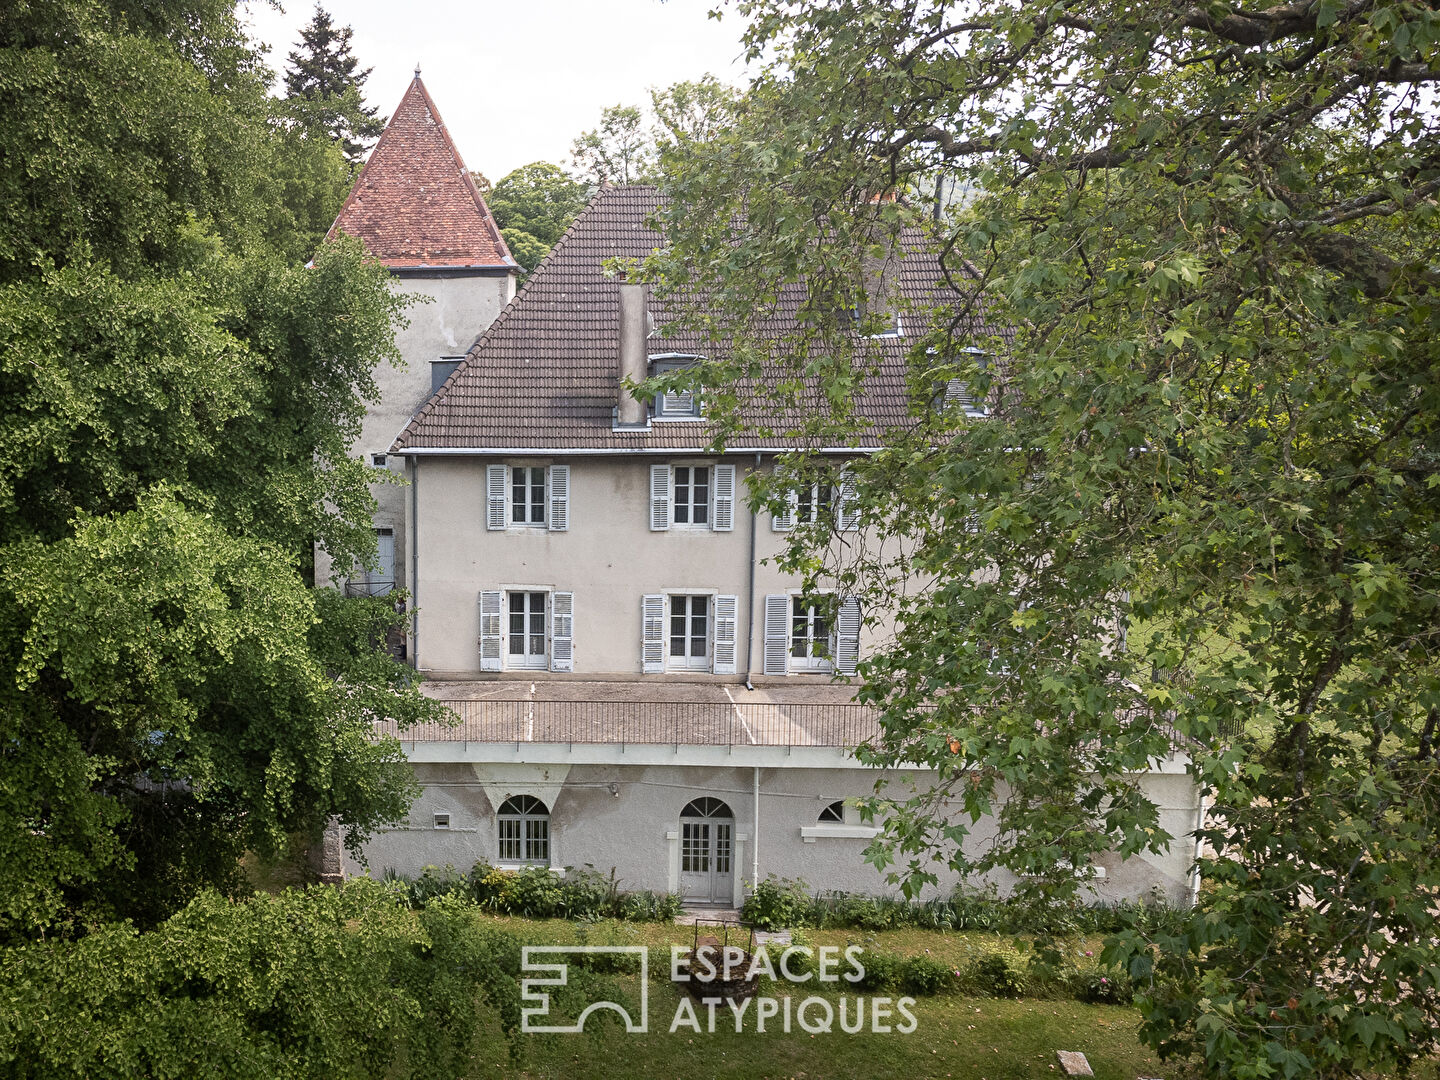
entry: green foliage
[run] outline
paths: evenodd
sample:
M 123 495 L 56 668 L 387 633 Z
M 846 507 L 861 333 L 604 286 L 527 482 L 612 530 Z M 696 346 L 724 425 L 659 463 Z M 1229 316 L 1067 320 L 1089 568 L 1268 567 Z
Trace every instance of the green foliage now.
M 1180 746 L 1206 799 L 1199 906 L 1184 922 L 1119 931 L 1106 956 L 1135 980 L 1149 1043 L 1217 1078 L 1389 1075 L 1440 1049 L 1440 948 L 1432 929 L 1440 879 L 1440 482 L 1440 267 L 1435 263 L 1440 116 L 1433 107 L 1440 22 L 1426 3 L 1179 10 L 1169 3 L 1030 5 L 746 0 L 748 55 L 761 71 L 728 130 L 665 155 L 667 248 L 649 262 L 658 288 L 705 299 L 679 319 L 715 336 L 706 405 L 734 444 L 753 436 L 736 406 L 763 361 L 767 421 L 800 446 L 851 446 L 877 435 L 855 416 L 872 359 L 834 312 L 876 296 L 876 269 L 896 244 L 925 243 L 947 278 L 934 303 L 904 311 L 914 426 L 885 434 L 886 449 L 852 465 L 862 539 L 833 535 L 828 522 L 794 530 L 781 568 L 853 598 L 894 636 L 862 663 L 860 697 L 883 710 L 883 733 L 864 758 L 876 766 L 922 765 L 940 778 L 934 790 L 891 788 L 872 806 L 886 826 L 871 858 L 912 895 L 945 868 L 966 878 L 1013 874 L 1018 899 L 1040 910 L 1073 903 L 1100 853 L 1139 855 L 1179 844 L 1138 778 Z M 763 324 L 780 297 L 800 297 L 814 317 L 777 344 Z M 991 408 L 984 420 L 934 406 L 937 394 L 958 378 Z M 917 207 L 941 176 L 969 194 L 964 206 Z M 819 392 L 831 408 L 787 423 L 785 406 Z M 972 842 L 979 820 L 995 822 L 994 842 Z M 757 503 L 782 497 L 778 484 L 759 485 Z M 795 454 L 792 471 L 825 467 Z
M 778 878 L 770 875 L 753 890 L 742 910 L 744 921 L 758 929 L 801 927 L 879 931 L 907 928 L 1039 935 L 1053 937 L 1125 931 L 1151 933 L 1177 931 L 1183 924 L 1185 914 L 1158 901 L 1082 904 L 1078 902 L 1037 912 L 1032 906 L 999 897 L 994 893 L 958 889 L 950 898 L 921 901 L 836 892 L 810 895 L 803 882 Z
M 307 129 L 324 133 L 333 143 L 338 144 L 349 161 L 357 163 L 363 158 L 368 144 L 379 137 L 386 124 L 376 108 L 364 106 L 364 84 L 373 69 L 360 69 L 350 47 L 352 30 L 349 26 L 335 27 L 331 16 L 317 2 L 311 22 L 301 30 L 300 48 L 289 53 L 284 80 L 287 99 L 297 120 Z
M 643 183 L 649 178 L 654 165 L 654 145 L 645 128 L 644 115 L 640 107 L 617 105 L 603 108 L 599 125 L 577 137 L 571 145 L 573 165 L 595 185 L 606 183 L 619 184 Z
M 42 942 L 0 951 L 0 980 L 8 991 L 0 1013 L 0 1056 L 8 1075 L 22 1078 L 174 1076 L 419 1077 L 457 1074 L 471 1057 L 517 1029 L 519 945 L 505 934 L 482 927 L 467 907 L 442 901 L 413 914 L 380 885 L 361 881 L 339 890 L 320 887 L 236 903 L 206 892 L 148 934 L 117 923 L 76 942 Z M 499 1016 L 498 1029 L 477 1010 L 477 997 Z
M 512 231 L 525 234 L 544 246 L 546 252 L 555 244 L 584 206 L 587 198 L 587 185 L 573 178 L 558 166 L 545 162 L 535 162 L 515 170 L 503 177 L 487 196 L 487 202 L 509 243 Z M 522 263 L 533 270 L 535 263 Z
M 563 877 L 546 867 L 528 866 L 513 870 L 501 870 L 482 860 L 465 873 L 451 866 L 425 868 L 419 877 L 409 880 L 393 873 L 387 873 L 388 880 L 397 882 L 411 905 L 420 909 L 440 897 L 462 897 L 493 913 L 538 918 L 561 918 L 591 922 L 606 918 L 640 922 L 670 922 L 679 914 L 683 903 L 678 894 L 641 891 L 621 891 L 613 872 L 606 877 L 592 867 L 567 868 Z
M 339 818 L 356 844 L 374 825 L 401 817 L 413 790 L 397 742 L 373 738 L 373 719 L 388 715 L 404 725 L 443 715 L 418 692 L 414 674 L 376 650 L 394 610 L 306 589 L 303 567 L 316 540 L 343 562 L 373 554 L 371 470 L 347 454 L 375 388 L 374 366 L 396 360 L 392 328 L 401 313 L 386 274 L 350 242 L 313 250 L 343 192 L 344 162 L 329 141 L 307 138 L 267 97 L 268 76 L 226 2 L 115 4 L 49 0 L 0 9 L 0 433 L 12 449 L 0 463 L 0 851 L 0 939 L 79 932 L 109 918 L 160 921 L 205 887 L 240 890 L 237 858 L 245 848 L 272 858 L 299 832 L 313 835 L 328 818 Z
M 1022 996 L 1026 991 L 1029 982 L 1025 964 L 1019 954 L 1009 951 L 997 951 L 984 954 L 976 958 L 965 971 L 963 977 L 967 985 L 980 993 L 994 997 L 1012 998 Z
M 809 906 L 809 897 L 802 882 L 788 880 L 769 875 L 763 881 L 755 883 L 742 908 L 742 918 L 749 925 L 760 930 L 787 928 L 803 925 L 804 914 Z
M 941 962 L 924 956 L 912 956 L 906 960 L 901 977 L 901 987 L 906 993 L 918 996 L 931 996 L 953 990 L 957 984 L 957 978 L 954 971 Z

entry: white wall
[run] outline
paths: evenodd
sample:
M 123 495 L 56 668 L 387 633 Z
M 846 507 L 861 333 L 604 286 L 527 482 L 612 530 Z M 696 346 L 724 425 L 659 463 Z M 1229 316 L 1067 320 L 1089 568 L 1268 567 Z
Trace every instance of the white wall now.
M 734 595 L 740 598 L 736 676 L 721 676 L 728 681 L 744 680 L 746 627 L 751 621 L 751 597 L 747 595 L 751 521 L 744 480 L 754 458 L 724 458 L 738 465 L 733 530 L 726 532 L 679 527 L 652 532 L 649 526 L 649 472 L 652 462 L 714 464 L 719 458 L 681 455 L 665 458 L 626 455 L 600 458 L 498 458 L 443 456 L 419 458 L 419 635 L 415 646 L 420 668 L 436 678 L 478 675 L 479 591 L 518 585 L 575 592 L 575 676 L 641 675 L 641 598 L 646 594 L 692 590 Z M 568 531 L 552 532 L 537 528 L 485 529 L 486 465 L 503 461 L 506 465 L 564 463 L 570 466 L 570 518 Z M 763 607 L 763 596 L 797 589 L 801 583 L 763 562 L 781 552 L 786 534 L 772 532 L 769 513 L 760 512 L 756 533 L 755 602 Z M 758 674 L 763 662 L 763 611 L 756 610 L 750 651 L 751 671 Z M 875 632 L 862 636 L 862 653 Z
M 462 356 L 493 321 L 515 292 L 513 274 L 497 276 L 428 277 L 391 277 L 392 288 L 400 295 L 416 299 L 405 311 L 410 325 L 396 329 L 396 342 L 404 363 L 401 367 L 386 364 L 374 372 L 381 399 L 369 407 L 359 436 L 350 451 L 369 462 L 373 453 L 387 453 L 396 436 L 431 394 L 431 362 L 445 356 Z M 378 528 L 391 528 L 395 531 L 396 572 L 400 587 L 407 587 L 410 552 L 406 531 L 408 493 L 402 461 L 391 457 L 386 464 L 396 476 L 397 483 L 371 485 L 378 504 L 373 523 Z M 316 579 L 322 585 L 347 578 L 350 567 L 334 568 L 326 552 L 316 550 Z
M 756 833 L 752 769 L 727 767 L 455 763 L 415 765 L 424 790 L 410 812 L 408 826 L 378 833 L 366 847 L 369 873 L 378 877 L 388 868 L 413 877 L 429 864 L 467 870 L 479 859 L 495 862 L 498 850 L 495 810 L 510 795 L 529 794 L 541 799 L 551 811 L 551 864 L 558 867 L 591 865 L 607 875 L 613 870 L 624 888 L 663 891 L 676 888 L 669 835 L 677 829 L 681 808 L 705 794 L 725 800 L 734 814 L 736 833 L 746 838 L 735 876 L 742 889 L 752 878 L 752 845 Z M 898 891 L 862 858 L 867 839 L 826 836 L 807 843 L 800 830 L 816 826 L 819 811 L 832 800 L 869 795 L 879 774 L 871 769 L 853 768 L 760 768 L 759 875 L 803 879 L 812 892 L 836 890 L 881 895 Z M 1193 845 L 1189 837 L 1195 821 L 1195 788 L 1184 773 L 1155 774 L 1141 778 L 1142 790 L 1162 808 L 1161 825 L 1177 838 L 1168 854 L 1122 860 L 1112 855 L 1098 859 L 1107 875 L 1095 883 L 1095 896 L 1105 900 L 1141 898 L 1158 889 L 1172 904 L 1188 903 L 1187 872 Z M 967 841 L 967 850 L 975 851 L 995 834 L 993 819 L 983 819 Z M 949 895 L 959 880 L 947 870 L 925 895 Z M 449 830 L 434 829 L 435 812 L 450 814 Z M 909 775 L 923 786 L 933 774 L 917 771 Z M 1002 893 L 1013 879 L 996 879 Z M 349 859 L 348 873 L 364 872 Z

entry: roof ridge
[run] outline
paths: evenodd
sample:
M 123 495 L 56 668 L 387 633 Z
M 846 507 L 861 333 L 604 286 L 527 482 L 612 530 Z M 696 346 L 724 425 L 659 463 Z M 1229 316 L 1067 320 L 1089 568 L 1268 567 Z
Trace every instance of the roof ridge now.
M 616 192 L 643 185 L 628 185 L 623 188 L 608 184 L 598 185 L 586 204 L 515 294 L 491 323 L 476 336 L 461 362 L 439 387 L 434 390 L 394 440 L 393 447 L 401 448 L 416 426 L 447 394 L 452 382 L 470 367 L 483 343 L 507 321 L 547 269 L 547 264 L 552 264 L 554 257 L 560 254 L 580 225 L 606 198 Z

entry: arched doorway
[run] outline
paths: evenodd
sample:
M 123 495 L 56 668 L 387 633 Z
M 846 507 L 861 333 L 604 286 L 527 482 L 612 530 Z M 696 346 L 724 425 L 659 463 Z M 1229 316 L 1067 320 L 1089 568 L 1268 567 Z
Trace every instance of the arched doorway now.
M 733 868 L 734 816 L 727 803 L 711 797 L 702 797 L 687 804 L 681 813 L 680 892 L 687 902 L 729 904 L 733 903 Z

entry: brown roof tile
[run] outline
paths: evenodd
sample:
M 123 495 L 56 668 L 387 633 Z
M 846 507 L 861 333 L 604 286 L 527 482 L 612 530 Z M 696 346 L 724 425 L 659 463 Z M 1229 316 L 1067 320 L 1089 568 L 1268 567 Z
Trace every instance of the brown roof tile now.
M 340 231 L 360 239 L 370 253 L 391 269 L 446 268 L 518 268 L 418 73 L 413 79 L 329 232 L 331 238 Z
M 663 241 L 646 223 L 661 197 L 653 186 L 603 187 L 442 387 L 421 408 L 395 441 L 395 450 L 653 450 L 707 447 L 715 433 L 708 423 L 654 421 L 648 431 L 613 431 L 618 391 L 619 281 L 604 274 L 603 263 L 613 257 L 643 259 Z M 915 403 L 907 379 L 906 354 L 917 342 L 913 336 L 865 340 L 875 367 L 865 380 L 857 411 L 874 425 L 858 444 L 880 446 L 886 430 L 913 424 Z M 905 235 L 897 280 L 907 301 L 932 305 L 940 293 L 941 269 L 934 251 L 918 231 Z M 823 410 L 823 396 L 815 385 L 812 401 L 777 412 L 762 378 L 740 391 L 747 417 L 780 433 L 802 424 L 807 413 Z M 791 290 L 764 323 L 778 338 L 797 327 L 799 290 Z M 711 354 L 714 348 L 684 334 L 651 340 L 651 355 L 669 352 Z M 795 445 L 795 437 L 745 436 L 746 447 L 777 449 Z M 664 325 L 668 313 L 657 303 L 652 306 L 657 324 Z M 983 324 L 973 325 L 977 335 L 992 332 Z

